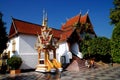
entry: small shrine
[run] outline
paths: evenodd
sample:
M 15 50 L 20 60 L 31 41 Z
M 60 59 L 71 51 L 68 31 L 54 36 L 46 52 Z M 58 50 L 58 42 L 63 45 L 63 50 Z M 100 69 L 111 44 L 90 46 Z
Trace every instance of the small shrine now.
M 35 47 L 38 53 L 38 64 L 36 68 L 36 71 L 45 72 L 54 72 L 58 70 L 58 71 L 62 71 L 61 63 L 57 61 L 56 56 L 56 46 L 52 38 L 53 38 L 52 29 L 48 27 L 47 26 L 47 15 L 43 17 L 43 22 L 42 26 L 43 26 L 41 29 L 41 34 L 38 34 L 37 43 L 36 41 Z

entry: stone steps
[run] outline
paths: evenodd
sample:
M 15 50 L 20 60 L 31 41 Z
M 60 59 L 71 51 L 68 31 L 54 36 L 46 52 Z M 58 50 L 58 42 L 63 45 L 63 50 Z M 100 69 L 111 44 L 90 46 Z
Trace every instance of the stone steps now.
M 81 59 L 78 57 L 73 55 L 73 57 L 72 61 L 66 69 L 66 70 L 71 71 L 79 71 L 77 72 L 84 70 L 84 69 L 88 69 L 85 65 L 85 60 Z

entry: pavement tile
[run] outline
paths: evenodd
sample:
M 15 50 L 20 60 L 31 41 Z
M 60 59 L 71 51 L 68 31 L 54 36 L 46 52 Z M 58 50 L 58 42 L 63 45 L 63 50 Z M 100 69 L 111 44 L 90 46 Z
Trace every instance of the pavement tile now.
M 38 72 L 35 71 L 22 73 L 17 75 L 12 76 L 8 74 L 2 75 L 1 73 L 0 76 L 0 80 L 120 80 L 120 66 L 112 66 L 114 67 L 109 67 L 105 68 L 107 67 L 102 67 L 94 69 L 87 69 L 87 71 L 84 67 L 80 72 L 76 72 L 64 71 L 60 74 L 61 73 L 57 74 L 51 74 L 45 73 L 47 74 Z

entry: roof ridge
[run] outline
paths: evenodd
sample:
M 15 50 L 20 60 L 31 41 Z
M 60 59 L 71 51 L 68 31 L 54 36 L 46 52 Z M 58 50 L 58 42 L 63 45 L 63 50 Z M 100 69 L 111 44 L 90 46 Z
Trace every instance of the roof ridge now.
M 51 28 L 55 30 L 62 31 L 61 29 L 58 29 L 50 27 Z
M 35 25 L 42 26 L 42 25 L 34 23 L 27 21 L 15 18 L 12 17 L 13 20 L 21 21 L 22 22 L 31 24 Z
M 42 25 L 30 22 L 18 19 L 12 17 L 13 20 L 22 21 L 20 22 L 28 23 L 34 25 L 42 26 Z M 55 30 L 57 30 L 61 31 L 62 30 L 58 29 L 50 27 L 51 28 Z
M 85 14 L 80 17 L 88 16 L 88 13 Z
M 74 17 L 80 16 L 81 18 L 81 14 L 77 14 L 77 15 L 70 18 L 71 19 L 76 18 Z

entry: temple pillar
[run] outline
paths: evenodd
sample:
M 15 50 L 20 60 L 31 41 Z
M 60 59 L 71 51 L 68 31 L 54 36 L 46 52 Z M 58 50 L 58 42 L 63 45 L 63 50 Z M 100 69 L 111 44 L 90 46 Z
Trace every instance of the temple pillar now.
M 49 54 L 48 50 L 44 49 L 45 57 L 45 64 L 47 64 L 47 60 L 49 59 Z
M 53 58 L 56 59 L 56 50 L 53 50 Z

